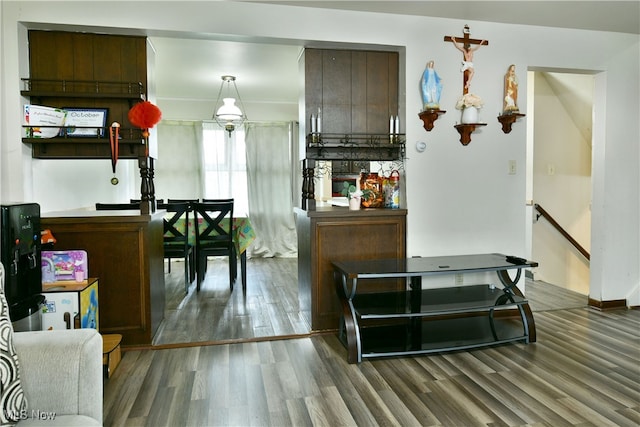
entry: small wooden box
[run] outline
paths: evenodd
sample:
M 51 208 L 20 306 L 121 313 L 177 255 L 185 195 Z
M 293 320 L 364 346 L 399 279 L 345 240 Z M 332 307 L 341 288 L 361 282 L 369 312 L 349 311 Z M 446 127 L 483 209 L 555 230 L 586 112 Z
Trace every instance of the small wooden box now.
M 103 364 L 106 378 L 109 378 L 118 365 L 121 359 L 121 354 L 120 343 L 122 339 L 122 335 L 118 334 L 110 334 L 106 335 L 103 335 Z

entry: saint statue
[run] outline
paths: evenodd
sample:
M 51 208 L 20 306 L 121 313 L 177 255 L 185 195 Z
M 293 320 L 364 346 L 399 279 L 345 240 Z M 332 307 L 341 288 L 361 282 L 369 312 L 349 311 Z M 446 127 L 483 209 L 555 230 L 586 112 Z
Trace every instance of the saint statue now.
M 428 63 L 421 80 L 421 87 L 424 110 L 435 110 L 439 109 L 439 105 L 442 89 L 441 79 L 438 75 L 434 68 L 434 61 L 432 60 L 428 62 Z
M 520 111 L 517 105 L 518 87 L 518 81 L 517 77 L 515 73 L 515 65 L 513 64 L 509 66 L 509 67 L 504 79 L 504 113 L 512 113 Z

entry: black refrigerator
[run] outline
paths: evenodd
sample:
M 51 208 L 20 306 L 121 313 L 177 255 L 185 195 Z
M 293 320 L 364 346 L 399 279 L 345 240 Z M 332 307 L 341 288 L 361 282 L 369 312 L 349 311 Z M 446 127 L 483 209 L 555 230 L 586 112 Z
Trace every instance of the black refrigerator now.
M 41 329 L 41 309 L 44 299 L 42 293 L 41 273 L 40 206 L 35 203 L 1 203 L 0 208 L 0 258 L 5 270 L 5 295 L 9 308 L 9 314 L 15 331 L 32 331 Z

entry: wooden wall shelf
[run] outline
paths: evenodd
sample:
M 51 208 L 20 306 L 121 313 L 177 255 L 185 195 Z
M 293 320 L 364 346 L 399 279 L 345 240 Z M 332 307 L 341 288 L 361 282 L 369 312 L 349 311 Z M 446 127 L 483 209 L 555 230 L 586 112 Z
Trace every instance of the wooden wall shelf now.
M 502 124 L 502 129 L 505 134 L 511 133 L 513 123 L 515 123 L 517 119 L 521 117 L 525 117 L 525 114 L 517 113 L 506 113 L 497 117 L 498 121 Z
M 32 145 L 32 158 L 45 159 L 108 159 L 111 155 L 109 138 L 22 138 L 23 143 Z M 144 156 L 145 146 L 142 139 L 121 139 L 119 142 L 119 159 L 137 159 L 141 156 Z
M 111 157 L 110 142 L 108 136 L 104 137 L 80 137 L 58 136 L 53 138 L 36 138 L 28 137 L 22 138 L 22 143 L 31 145 L 32 149 L 32 158 L 47 159 L 103 159 Z M 144 140 L 140 129 L 134 128 L 120 128 L 119 151 L 119 158 L 124 159 L 136 159 L 140 156 L 143 156 L 145 151 Z M 102 128 L 102 135 L 108 135 L 109 128 Z M 44 127 L 42 126 L 23 126 L 27 131 L 33 127 Z M 65 132 L 64 126 L 61 132 Z
M 423 126 L 426 131 L 430 131 L 434 128 L 434 123 L 439 117 L 441 115 L 447 112 L 443 110 L 436 110 L 426 110 L 419 113 L 419 117 L 423 122 Z
M 399 160 L 404 158 L 405 150 L 405 134 L 399 134 L 392 135 L 386 134 L 338 134 L 317 133 L 307 135 L 306 152 L 306 158 L 316 160 L 357 160 L 384 161 Z
M 94 80 L 70 80 L 40 79 L 22 78 L 23 90 L 20 92 L 22 96 L 29 97 L 32 102 L 54 105 L 58 108 L 83 105 L 84 102 L 99 102 L 101 107 L 108 108 L 111 115 L 117 104 L 123 115 L 136 103 L 146 98 L 144 85 L 140 82 L 123 81 L 125 82 Z M 100 133 L 105 137 L 71 137 L 66 135 L 66 127 L 61 127 L 62 135 L 52 138 L 36 138 L 26 137 L 21 139 L 24 144 L 30 144 L 32 148 L 32 157 L 42 159 L 107 159 L 111 158 L 110 142 L 108 137 L 110 128 L 105 126 Z M 119 157 L 123 159 L 135 159 L 145 155 L 144 141 L 140 129 L 134 128 L 120 127 L 120 148 Z M 23 126 L 28 136 L 31 128 L 44 126 Z M 116 122 L 121 120 L 116 116 Z M 86 101 L 77 101 L 81 99 Z
M 460 141 L 464 146 L 468 145 L 471 141 L 471 133 L 473 133 L 478 126 L 486 126 L 486 123 L 474 123 L 470 124 L 459 124 L 454 126 L 458 131 L 461 137 Z
M 140 82 L 126 82 L 91 80 L 70 80 L 38 79 L 22 78 L 24 90 L 21 91 L 21 95 L 26 97 L 45 98 L 76 98 L 109 99 L 125 99 L 138 100 L 146 98 L 145 94 L 144 85 Z

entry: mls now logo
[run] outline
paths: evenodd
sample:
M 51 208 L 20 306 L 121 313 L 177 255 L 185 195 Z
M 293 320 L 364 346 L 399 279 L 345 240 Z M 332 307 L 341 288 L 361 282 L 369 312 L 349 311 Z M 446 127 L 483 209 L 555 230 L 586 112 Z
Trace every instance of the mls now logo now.
M 5 410 L 5 417 L 10 420 L 25 420 L 30 418 L 45 421 L 49 421 L 54 420 L 56 416 L 56 412 L 49 412 L 37 410 L 30 410 L 32 411 L 24 410 Z
M 5 419 L 10 420 L 24 420 L 28 418 L 28 411 L 26 410 L 17 410 L 13 409 L 7 410 L 5 408 L 4 413 Z
M 43 421 L 51 421 L 55 419 L 56 417 L 56 413 L 54 412 L 43 411 L 37 410 L 32 410 L 31 413 L 31 418 Z

